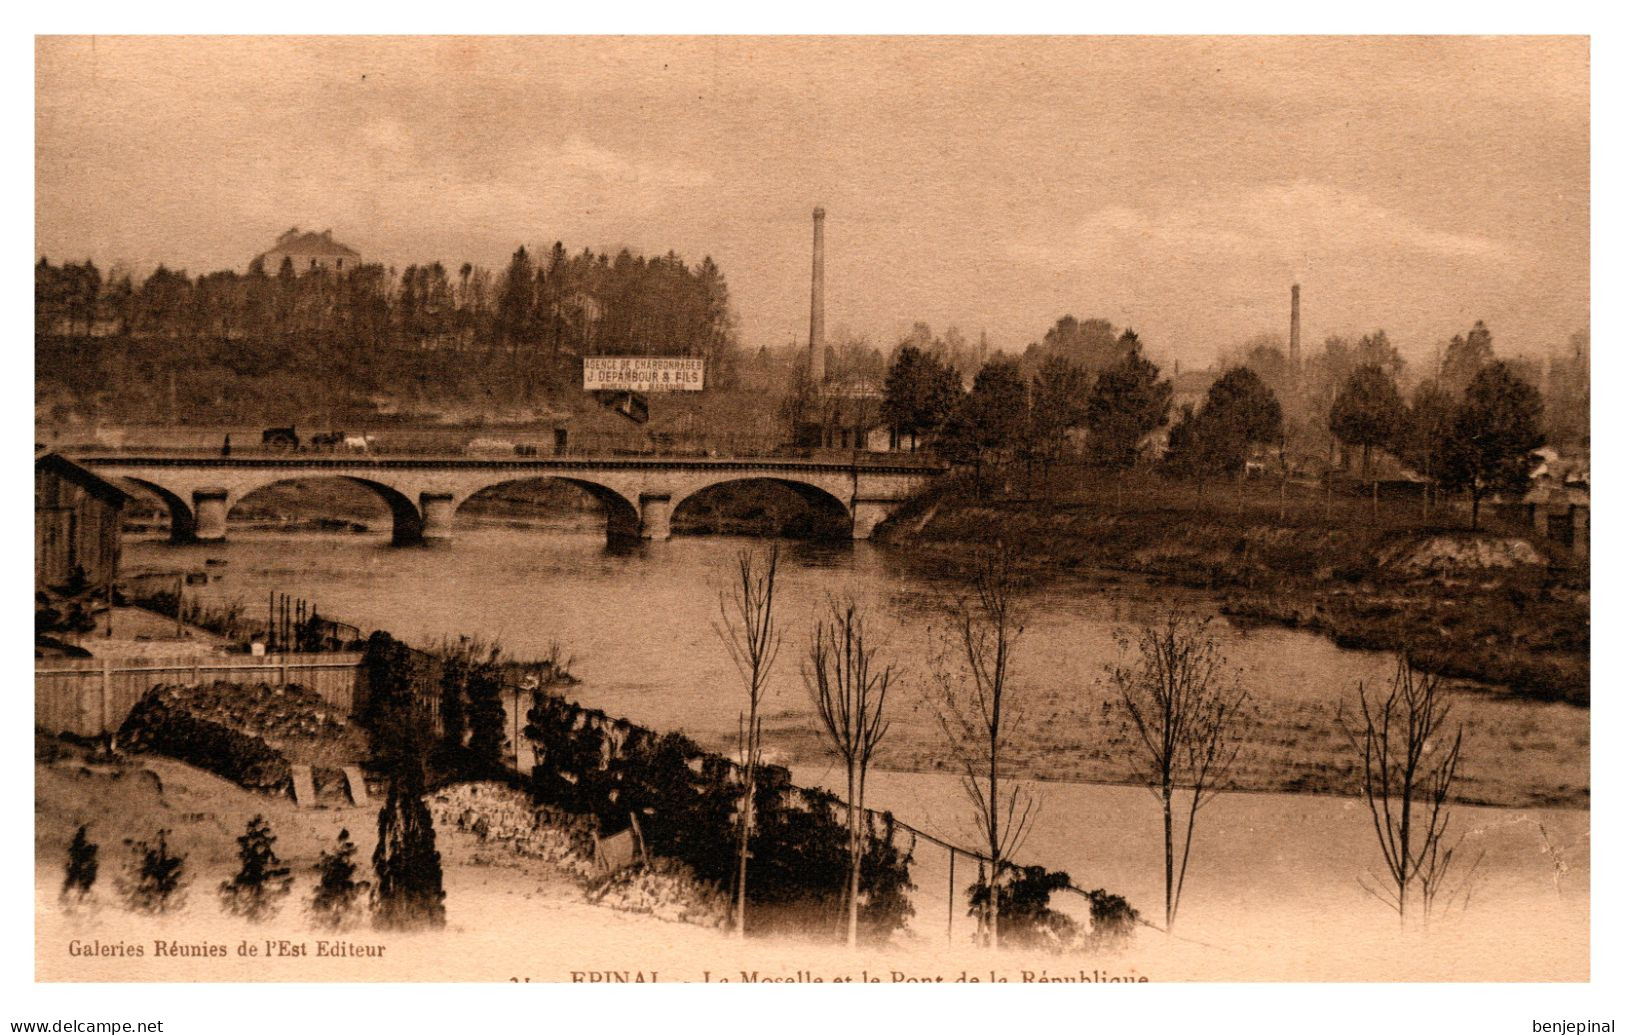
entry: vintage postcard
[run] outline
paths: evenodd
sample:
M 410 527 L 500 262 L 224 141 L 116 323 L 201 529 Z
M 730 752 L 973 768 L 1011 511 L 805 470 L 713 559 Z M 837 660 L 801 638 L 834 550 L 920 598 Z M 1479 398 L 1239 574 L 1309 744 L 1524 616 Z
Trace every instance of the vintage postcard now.
M 1592 970 L 1590 639 L 1590 41 L 1583 37 L 40 37 L 35 42 L 34 978 L 38 982 L 1022 983 L 1589 981 Z

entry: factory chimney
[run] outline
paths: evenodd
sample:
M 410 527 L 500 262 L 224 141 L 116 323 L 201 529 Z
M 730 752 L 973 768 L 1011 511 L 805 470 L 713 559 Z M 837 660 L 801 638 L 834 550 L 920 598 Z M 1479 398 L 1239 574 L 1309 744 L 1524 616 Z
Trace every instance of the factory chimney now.
M 824 315 L 824 242 L 823 231 L 825 212 L 821 206 L 813 209 L 813 255 L 809 344 L 809 373 L 814 384 L 823 382 L 826 376 L 825 364 Z
M 1290 366 L 1293 371 L 1300 369 L 1300 286 L 1294 282 L 1291 289 L 1291 306 L 1289 352 L 1289 360 Z

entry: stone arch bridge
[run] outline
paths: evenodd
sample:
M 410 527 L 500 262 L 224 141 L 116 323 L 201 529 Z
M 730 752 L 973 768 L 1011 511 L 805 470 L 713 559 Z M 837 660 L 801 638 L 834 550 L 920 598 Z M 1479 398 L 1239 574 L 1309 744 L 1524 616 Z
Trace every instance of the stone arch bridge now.
M 509 482 L 547 478 L 577 485 L 605 505 L 609 538 L 669 539 L 672 513 L 686 498 L 731 481 L 766 480 L 786 485 L 816 506 L 839 506 L 850 522 L 852 539 L 865 539 L 901 502 L 942 472 L 940 468 L 898 464 L 762 458 L 739 459 L 685 458 L 391 458 L 286 456 L 208 457 L 115 455 L 81 457 L 78 462 L 108 477 L 124 479 L 160 498 L 169 508 L 173 540 L 213 542 L 225 540 L 228 513 L 237 502 L 258 489 L 291 479 L 342 478 L 370 489 L 386 502 L 393 517 L 393 541 L 402 545 L 449 539 L 456 509 L 478 491 Z

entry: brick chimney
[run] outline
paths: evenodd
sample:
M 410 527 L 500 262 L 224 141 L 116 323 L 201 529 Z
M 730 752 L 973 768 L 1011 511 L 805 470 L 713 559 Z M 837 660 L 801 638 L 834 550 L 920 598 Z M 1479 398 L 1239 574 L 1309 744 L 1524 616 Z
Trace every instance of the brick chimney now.
M 1300 368 L 1300 286 L 1294 282 L 1291 289 L 1291 306 L 1289 352 L 1290 367 L 1295 371 Z
M 809 370 L 811 378 L 817 384 L 826 378 L 825 363 L 824 313 L 824 238 L 823 234 L 825 211 L 821 206 L 813 209 L 813 255 L 809 344 Z

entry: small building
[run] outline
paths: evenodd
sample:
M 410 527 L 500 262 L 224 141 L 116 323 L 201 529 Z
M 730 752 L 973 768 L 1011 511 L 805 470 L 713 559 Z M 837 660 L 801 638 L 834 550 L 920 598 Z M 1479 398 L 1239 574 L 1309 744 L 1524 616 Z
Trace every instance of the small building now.
M 338 274 L 361 265 L 360 252 L 334 240 L 330 229 L 319 232 L 301 232 L 298 227 L 293 227 L 279 236 L 273 247 L 255 258 L 251 265 L 262 269 L 265 274 L 273 277 L 279 274 L 286 261 L 297 276 L 320 269 Z
M 117 577 L 121 546 L 121 511 L 130 497 L 121 488 L 55 452 L 36 452 L 35 557 L 36 589 L 52 589 L 107 586 Z
M 855 378 L 842 382 L 826 382 L 818 388 L 810 402 L 807 413 L 795 430 L 795 445 L 803 448 L 872 451 L 899 451 L 908 449 L 909 437 L 886 427 L 881 417 L 885 394 L 881 384 L 867 378 Z

